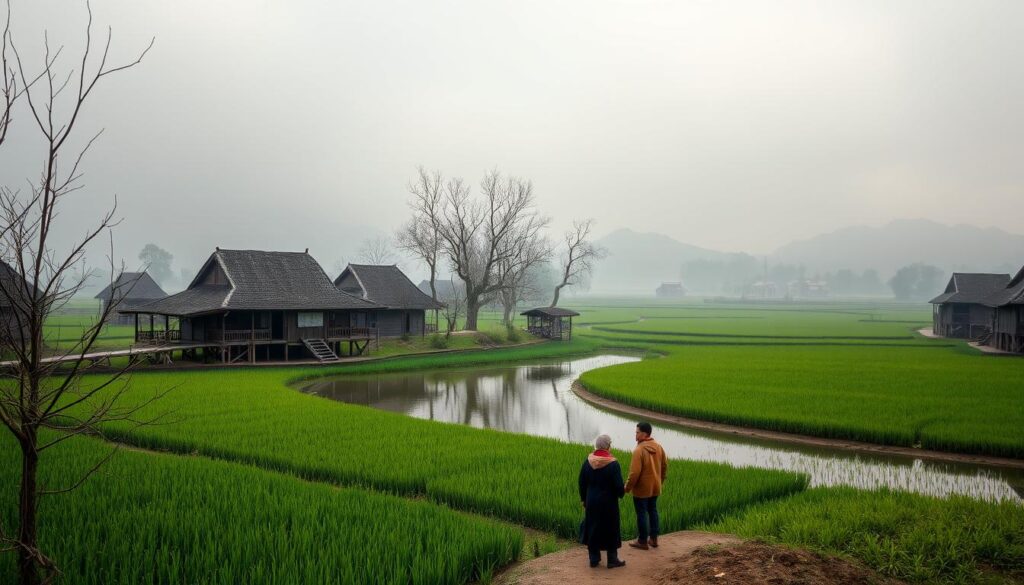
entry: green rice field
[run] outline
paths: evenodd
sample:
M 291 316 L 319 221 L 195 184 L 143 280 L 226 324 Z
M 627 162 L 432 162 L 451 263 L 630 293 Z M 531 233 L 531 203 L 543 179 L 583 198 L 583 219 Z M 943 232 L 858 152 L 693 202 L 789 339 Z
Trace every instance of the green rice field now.
M 661 353 L 662 357 L 585 373 L 581 381 L 594 393 L 626 403 L 682 416 L 774 430 L 894 445 L 1010 457 L 1024 457 L 1024 407 L 1024 360 L 985 355 L 957 341 L 928 339 L 915 334 L 929 314 L 895 310 L 836 311 L 757 309 L 710 309 L 699 307 L 643 311 L 634 322 L 580 329 L 578 336 L 597 343 L 643 348 Z
M 438 368 L 466 368 L 621 347 L 644 350 L 650 359 L 588 372 L 582 378 L 589 389 L 620 401 L 670 413 L 749 426 L 899 445 L 1018 457 L 1024 456 L 1024 360 L 985 356 L 957 341 L 925 339 L 914 332 L 931 320 L 926 308 L 896 304 L 840 303 L 800 306 L 728 306 L 691 302 L 657 303 L 632 300 L 594 300 L 574 306 L 580 312 L 573 342 L 409 357 L 396 354 L 421 349 L 415 342 L 384 349 L 390 359 L 335 367 L 142 369 L 131 377 L 128 400 L 141 400 L 168 388 L 171 392 L 139 414 L 162 417 L 156 426 L 107 425 L 103 434 L 126 447 L 79 491 L 44 499 L 41 509 L 43 545 L 63 569 L 67 583 L 204 582 L 363 582 L 370 566 L 379 583 L 487 583 L 493 573 L 521 556 L 527 528 L 566 538 L 574 538 L 580 518 L 574 479 L 588 448 L 552 440 L 421 420 L 301 394 L 288 385 L 309 377 Z M 1024 506 L 830 487 L 805 490 L 806 478 L 793 473 L 675 460 L 661 502 L 663 532 L 691 528 L 717 530 L 855 558 L 885 574 L 912 582 L 1016 582 L 1024 573 Z M 75 439 L 44 455 L 42 478 L 58 484 L 110 448 L 97 439 Z M 1 526 L 13 525 L 17 449 L 5 435 L 0 441 Z M 629 498 L 622 502 L 623 538 L 636 534 Z M 13 580 L 13 556 L 0 554 L 0 581 Z M 617 452 L 626 469 L 630 454 Z M 114 344 L 118 330 L 104 332 Z

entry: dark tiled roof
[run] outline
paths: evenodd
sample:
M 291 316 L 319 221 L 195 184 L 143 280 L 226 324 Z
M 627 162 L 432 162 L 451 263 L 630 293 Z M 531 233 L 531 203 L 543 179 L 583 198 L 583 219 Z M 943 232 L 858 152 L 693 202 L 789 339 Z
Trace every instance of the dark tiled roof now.
M 995 307 L 1007 305 L 1017 305 L 1024 304 L 1024 267 L 1022 267 L 1003 289 L 993 293 L 986 300 L 985 304 L 991 306 Z
M 11 307 L 10 298 L 20 298 L 26 301 L 25 306 L 30 296 L 25 294 L 27 289 L 34 291 L 37 296 L 41 296 L 41 292 L 33 287 L 27 286 L 26 281 L 22 279 L 19 273 L 4 261 L 0 261 L 0 286 L 2 286 L 6 294 L 0 293 L 0 306 L 5 307 Z
M 435 281 L 435 291 L 438 298 L 443 300 L 452 296 L 457 287 L 460 294 L 464 296 L 464 283 L 453 279 L 439 279 Z M 429 280 L 422 280 L 417 288 L 429 297 L 430 294 L 430 284 Z
M 220 312 L 225 310 L 224 302 L 232 289 L 227 285 L 198 285 L 186 290 L 155 301 L 119 308 L 120 313 L 146 313 L 163 314 L 177 316 L 194 315 Z
M 317 262 L 306 252 L 281 252 L 246 250 L 218 250 L 211 256 L 187 290 L 162 300 L 146 304 L 125 312 L 147 312 L 185 315 L 226 310 L 335 310 L 380 308 L 377 304 L 356 297 L 338 290 Z M 200 278 L 214 262 L 219 264 L 230 282 L 226 285 L 200 284 Z
M 442 303 L 437 302 L 418 288 L 408 278 L 397 266 L 365 265 L 349 264 L 342 273 L 335 281 L 336 286 L 349 274 L 353 275 L 359 283 L 363 291 L 363 298 L 392 309 L 438 309 L 443 307 Z
M 539 308 L 535 308 L 521 313 L 521 315 L 532 316 L 562 317 L 571 316 L 579 316 L 579 313 L 571 310 L 557 307 L 541 307 Z
M 944 293 L 931 300 L 930 303 L 936 304 L 945 303 L 984 303 L 995 293 L 1005 288 L 1011 279 L 1008 274 L 970 273 L 954 273 Z
M 114 282 L 106 287 L 93 298 L 110 301 L 113 289 L 117 291 L 117 295 L 120 300 L 146 300 L 163 298 L 168 295 L 147 272 L 122 272 Z

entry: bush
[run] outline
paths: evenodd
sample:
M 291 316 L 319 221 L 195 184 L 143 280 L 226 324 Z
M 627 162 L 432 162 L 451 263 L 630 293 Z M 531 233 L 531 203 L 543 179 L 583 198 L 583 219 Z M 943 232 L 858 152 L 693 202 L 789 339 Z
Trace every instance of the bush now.
M 522 341 L 523 337 L 522 331 L 518 329 L 514 326 L 510 325 L 507 329 L 507 341 L 510 343 L 514 343 Z
M 448 340 L 445 336 L 435 333 L 429 337 L 429 346 L 433 349 L 446 349 L 448 346 Z

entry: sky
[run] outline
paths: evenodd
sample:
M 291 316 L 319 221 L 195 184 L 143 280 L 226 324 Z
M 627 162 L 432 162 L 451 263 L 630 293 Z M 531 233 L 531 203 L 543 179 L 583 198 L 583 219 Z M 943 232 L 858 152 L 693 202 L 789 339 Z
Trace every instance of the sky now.
M 1024 49 L 1024 2 L 1010 1 L 558 1 L 424 1 L 93 0 L 94 38 L 113 28 L 111 62 L 128 62 L 155 37 L 155 45 L 138 67 L 103 79 L 83 111 L 74 147 L 104 129 L 83 163 L 83 188 L 65 202 L 56 235 L 69 244 L 117 197 L 119 224 L 114 233 L 115 256 L 137 265 L 136 253 L 151 241 L 175 254 L 175 267 L 195 270 L 215 247 L 296 250 L 309 249 L 331 273 L 342 260 L 354 261 L 361 240 L 391 233 L 407 217 L 408 185 L 419 165 L 477 184 L 489 168 L 532 180 L 538 209 L 549 218 L 555 236 L 575 219 L 594 218 L 598 235 L 622 228 L 658 233 L 711 249 L 767 253 L 786 243 L 850 225 L 879 225 L 901 217 L 1024 231 Z M 65 46 L 57 68 L 77 68 L 87 17 L 84 3 L 71 0 L 12 0 L 12 36 L 27 66 L 41 62 L 44 29 L 53 46 Z M 43 152 L 29 114 L 18 110 L 8 140 L 0 149 L 0 184 L 17 189 L 39 174 Z M 103 263 L 103 249 L 90 252 L 90 263 Z

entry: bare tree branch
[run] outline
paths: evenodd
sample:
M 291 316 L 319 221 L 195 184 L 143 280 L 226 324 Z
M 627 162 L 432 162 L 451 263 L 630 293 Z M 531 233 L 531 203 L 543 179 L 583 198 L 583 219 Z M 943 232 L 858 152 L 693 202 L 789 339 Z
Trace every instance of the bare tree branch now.
M 551 307 L 556 307 L 563 288 L 580 284 L 592 274 L 595 262 L 607 256 L 607 251 L 603 248 L 594 245 L 589 239 L 594 220 L 588 219 L 581 221 L 574 221 L 572 228 L 565 233 L 564 238 L 565 247 L 561 259 L 561 282 L 555 286 Z

